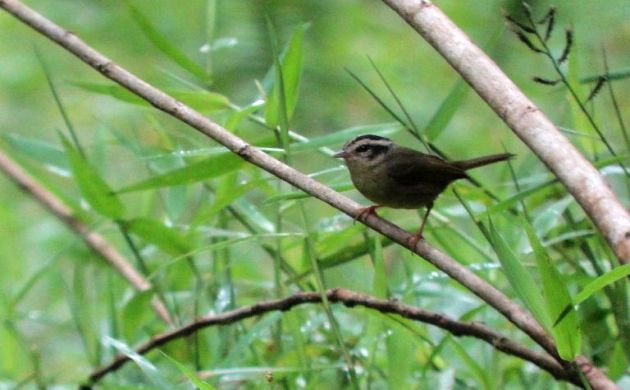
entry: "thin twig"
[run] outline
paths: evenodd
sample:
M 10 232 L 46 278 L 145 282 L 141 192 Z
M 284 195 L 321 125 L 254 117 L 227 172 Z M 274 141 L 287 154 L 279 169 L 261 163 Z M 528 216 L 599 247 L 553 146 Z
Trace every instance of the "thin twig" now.
M 408 319 L 425 323 L 436 326 L 456 336 L 468 336 L 483 340 L 497 349 L 508 354 L 521 358 L 534 364 L 560 380 L 566 380 L 579 386 L 581 384 L 575 371 L 567 371 L 565 367 L 548 355 L 531 350 L 484 325 L 476 322 L 461 322 L 444 315 L 436 313 L 395 301 L 379 299 L 345 289 L 338 288 L 325 291 L 326 298 L 332 303 L 340 303 L 349 308 L 356 306 L 361 306 L 389 314 L 394 314 Z M 315 303 L 321 303 L 322 299 L 321 294 L 317 292 L 299 292 L 284 298 L 258 302 L 254 305 L 237 309 L 219 314 L 209 315 L 178 328 L 153 337 L 148 341 L 136 348 L 135 352 L 142 355 L 173 340 L 186 337 L 204 328 L 212 326 L 230 324 L 248 318 L 259 316 L 272 311 L 287 311 L 299 305 Z M 93 371 L 90 377 L 90 384 L 93 384 L 108 374 L 118 369 L 130 360 L 129 356 L 119 354 L 108 364 Z
M 88 226 L 76 217 L 71 209 L 67 206 L 52 193 L 42 186 L 0 149 L 0 169 L 26 193 L 30 195 L 80 236 L 89 248 L 107 262 L 138 291 L 152 290 L 152 285 L 112 246 L 99 234 L 90 230 Z M 155 297 L 151 302 L 154 309 L 161 319 L 168 324 L 172 325 L 172 320 L 168 310 L 163 301 Z

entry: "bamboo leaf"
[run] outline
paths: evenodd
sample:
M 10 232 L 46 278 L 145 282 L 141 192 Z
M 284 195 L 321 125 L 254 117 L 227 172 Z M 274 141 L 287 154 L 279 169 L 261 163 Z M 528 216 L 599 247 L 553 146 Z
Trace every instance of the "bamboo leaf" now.
M 548 315 L 549 318 L 554 319 L 558 317 L 567 305 L 571 305 L 571 298 L 563 279 L 551 262 L 549 257 L 530 223 L 523 217 L 521 221 L 528 235 L 529 241 L 533 248 L 542 285 L 543 297 L 545 301 Z M 550 330 L 556 342 L 560 357 L 568 361 L 573 360 L 580 350 L 581 338 L 581 334 L 576 314 L 573 309 L 559 322 L 553 326 Z
M 70 143 L 64 136 L 60 134 L 61 140 L 63 145 L 74 177 L 83 197 L 95 211 L 104 216 L 116 220 L 123 219 L 125 211 L 123 204 L 102 178 L 98 172 Z
M 210 384 L 206 382 L 199 379 L 194 370 L 191 369 L 182 363 L 176 360 L 165 353 L 160 351 L 164 357 L 168 359 L 179 371 L 183 375 L 199 390 L 215 390 L 216 388 Z
M 181 168 L 175 169 L 161 175 L 154 176 L 136 183 L 129 185 L 118 190 L 117 193 L 124 193 L 187 184 L 194 183 L 218 177 L 225 174 L 239 169 L 243 163 L 243 160 L 233 153 L 226 152 L 208 158 Z
M 551 322 L 546 310 L 544 300 L 539 291 L 539 287 L 527 269 L 519 261 L 511 248 L 495 228 L 491 222 L 490 224 L 489 235 L 491 243 L 501 263 L 505 275 L 517 294 L 538 321 L 544 327 L 548 329 L 551 328 Z
M 299 88 L 303 66 L 303 58 L 302 47 L 304 34 L 308 28 L 310 24 L 302 24 L 294 28 L 288 43 L 276 62 L 273 66 L 272 73 L 275 75 L 274 82 L 268 93 L 265 109 L 265 118 L 267 125 L 274 127 L 278 126 L 281 122 L 282 117 L 280 112 L 286 108 L 286 118 L 289 122 L 294 112 L 299 94 Z M 283 108 L 281 97 L 285 100 Z M 283 80 L 278 80 L 280 74 Z M 275 41 L 275 36 L 270 37 Z M 280 81 L 282 81 L 282 87 Z
M 149 41 L 176 64 L 205 83 L 210 82 L 210 77 L 206 72 L 204 68 L 192 60 L 175 44 L 173 40 L 162 34 L 148 18 L 129 2 L 125 2 L 130 11 L 134 21 Z
M 130 231 L 141 238 L 145 241 L 154 245 L 164 252 L 174 256 L 179 256 L 184 255 L 190 252 L 190 248 L 187 240 L 180 232 L 173 228 L 167 226 L 156 220 L 145 218 L 135 218 L 124 222 L 125 227 Z

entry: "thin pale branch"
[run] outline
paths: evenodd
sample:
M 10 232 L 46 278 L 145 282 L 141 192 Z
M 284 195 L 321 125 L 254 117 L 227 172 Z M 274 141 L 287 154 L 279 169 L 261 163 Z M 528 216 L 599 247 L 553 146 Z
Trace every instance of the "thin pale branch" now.
M 555 175 L 574 197 L 601 232 L 622 263 L 630 263 L 630 215 L 619 201 L 602 176 L 580 153 L 535 104 L 522 93 L 518 88 L 485 53 L 436 6 L 427 0 L 382 0 L 397 13 L 446 59 L 450 64 L 528 146 Z
M 476 338 L 484 341 L 501 351 L 530 362 L 545 370 L 558 379 L 571 382 L 579 386 L 581 384 L 576 372 L 566 370 L 564 366 L 548 355 L 531 350 L 480 323 L 472 322 L 461 322 L 444 315 L 401 303 L 396 301 L 379 299 L 345 289 L 338 288 L 325 291 L 326 298 L 333 303 L 340 303 L 350 308 L 361 306 L 378 311 L 382 313 L 399 315 L 404 318 L 425 323 L 436 326 L 456 336 L 467 336 Z M 303 304 L 321 303 L 322 298 L 319 292 L 300 292 L 283 298 L 259 302 L 253 305 L 218 314 L 209 315 L 176 329 L 155 336 L 145 343 L 136 348 L 136 353 L 145 354 L 173 340 L 186 337 L 204 328 L 212 326 L 229 324 L 249 318 L 259 316 L 272 311 L 286 311 Z M 108 374 L 118 369 L 131 359 L 127 356 L 119 354 L 110 363 L 93 371 L 89 378 L 92 385 Z
M 0 0 L 0 6 L 26 24 L 60 45 L 111 80 L 119 84 L 160 110 L 171 115 L 218 142 L 242 158 L 274 175 L 280 179 L 323 201 L 354 218 L 359 214 L 362 209 L 359 204 L 261 151 L 196 111 L 135 76 L 88 45 L 72 33 L 55 24 L 17 0 Z M 408 232 L 376 215 L 369 215 L 362 223 L 417 254 L 463 285 L 507 318 L 559 361 L 565 363 L 558 356 L 554 341 L 530 314 L 489 283 L 455 260 L 422 240 L 413 249 L 409 244 L 411 236 Z
M 42 186 L 0 149 L 0 169 L 26 193 L 30 195 L 77 234 L 93 252 L 97 254 L 108 263 L 126 280 L 138 291 L 152 290 L 151 284 L 113 247 L 99 234 L 90 230 L 88 226 L 76 217 L 70 208 L 68 207 L 52 193 Z M 161 319 L 169 325 L 173 323 L 167 307 L 158 297 L 154 297 L 151 302 L 153 308 Z

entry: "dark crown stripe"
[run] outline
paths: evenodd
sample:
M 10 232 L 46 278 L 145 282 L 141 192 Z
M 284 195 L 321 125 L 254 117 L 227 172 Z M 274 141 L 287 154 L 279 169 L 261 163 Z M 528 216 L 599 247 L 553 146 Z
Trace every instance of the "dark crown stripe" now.
M 351 146 L 361 142 L 362 141 L 382 141 L 391 142 L 391 140 L 387 138 L 375 135 L 369 134 L 365 134 L 367 135 L 362 135 L 355 138 L 350 141 L 346 146 L 347 147 L 351 147 Z

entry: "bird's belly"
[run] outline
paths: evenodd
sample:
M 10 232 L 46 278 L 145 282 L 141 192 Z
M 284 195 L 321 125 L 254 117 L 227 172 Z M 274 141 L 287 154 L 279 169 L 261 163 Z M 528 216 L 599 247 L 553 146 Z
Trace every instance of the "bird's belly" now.
M 432 203 L 443 189 L 443 186 L 436 186 L 431 183 L 408 186 L 403 185 L 371 180 L 353 180 L 354 184 L 361 194 L 374 203 L 380 205 L 393 208 L 414 209 L 427 206 Z

